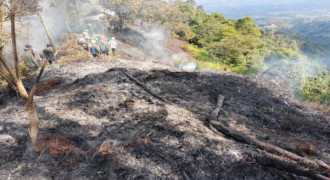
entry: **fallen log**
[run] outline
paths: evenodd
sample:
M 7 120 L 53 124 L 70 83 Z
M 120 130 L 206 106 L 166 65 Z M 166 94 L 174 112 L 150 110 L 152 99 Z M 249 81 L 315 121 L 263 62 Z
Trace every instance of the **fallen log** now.
M 269 152 L 276 153 L 289 158 L 298 162 L 298 163 L 303 165 L 309 168 L 319 169 L 322 173 L 322 168 L 324 168 L 328 171 L 330 170 L 330 166 L 325 163 L 321 161 L 314 161 L 297 155 L 274 145 L 266 143 L 263 142 L 250 137 L 249 136 L 238 131 L 232 130 L 231 128 L 227 127 L 217 119 L 222 106 L 224 97 L 221 95 L 219 95 L 217 105 L 215 109 L 210 115 L 207 120 L 209 125 L 210 129 L 216 132 L 219 132 L 240 142 L 256 146 L 257 148 L 265 150 Z
M 309 177 L 313 179 L 324 180 L 328 180 L 330 179 L 322 175 L 315 171 L 312 171 L 308 169 L 302 167 L 280 156 L 275 155 L 264 151 L 265 152 L 257 153 L 252 153 L 253 156 L 259 164 L 263 166 L 277 168 L 275 169 L 281 170 L 292 173 L 302 176 Z
M 171 104 L 170 101 L 169 101 L 157 94 L 152 91 L 141 82 L 128 73 L 121 69 L 120 71 L 124 74 L 130 79 L 133 81 L 142 88 L 146 91 L 151 95 L 156 98 L 168 104 Z
M 326 168 L 324 169 L 330 170 L 330 169 L 327 164 L 313 161 L 303 157 L 297 155 L 293 153 L 276 146 L 271 144 L 265 143 L 261 141 L 257 140 L 237 131 L 231 129 L 222 124 L 221 122 L 217 121 L 210 121 L 210 126 L 211 126 L 218 131 L 225 135 L 243 143 L 253 145 L 261 149 L 266 150 L 273 153 L 277 153 L 281 155 L 292 159 L 308 167 L 316 168 L 317 169 L 321 169 L 321 167 Z

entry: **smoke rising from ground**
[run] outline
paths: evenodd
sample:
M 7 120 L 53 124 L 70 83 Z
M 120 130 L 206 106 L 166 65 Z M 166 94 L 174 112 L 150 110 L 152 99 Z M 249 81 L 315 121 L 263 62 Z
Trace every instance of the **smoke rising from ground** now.
M 265 71 L 261 72 L 264 74 L 268 74 L 270 75 L 279 77 L 290 83 L 291 89 L 294 90 L 301 89 L 304 84 L 304 82 L 307 78 L 312 77 L 316 75 L 320 72 L 326 70 L 326 67 L 319 62 L 318 61 L 305 58 L 301 58 L 303 59 L 294 60 L 288 59 L 282 59 L 272 60 L 268 62 L 265 63 L 267 67 Z

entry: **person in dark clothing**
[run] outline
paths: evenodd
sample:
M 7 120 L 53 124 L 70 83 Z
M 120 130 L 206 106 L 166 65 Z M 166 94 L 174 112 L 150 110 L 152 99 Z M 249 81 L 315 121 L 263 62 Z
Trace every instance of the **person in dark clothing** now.
M 101 53 L 107 55 L 108 57 L 109 53 L 109 48 L 107 46 L 106 41 L 105 43 L 102 39 L 100 42 L 100 49 Z
M 45 57 L 49 62 L 51 64 L 55 62 L 55 58 L 54 53 L 55 55 L 53 48 L 54 47 L 50 44 L 47 44 L 47 48 L 43 50 L 43 53 Z
M 93 57 L 97 57 L 99 52 L 95 44 L 92 44 L 90 47 L 90 51 L 93 56 Z

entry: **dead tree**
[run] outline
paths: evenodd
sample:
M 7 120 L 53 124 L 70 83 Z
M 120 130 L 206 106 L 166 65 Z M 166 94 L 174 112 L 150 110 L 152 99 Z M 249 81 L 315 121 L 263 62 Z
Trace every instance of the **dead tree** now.
M 47 25 L 42 14 L 40 10 L 38 11 L 38 15 L 40 19 L 46 33 L 49 40 L 49 41 L 53 47 L 54 51 L 56 51 L 56 47 L 54 43 L 54 41 L 53 41 L 51 36 Z
M 34 106 L 33 99 L 34 95 L 36 91 L 37 85 L 43 73 L 47 61 L 42 62 L 41 72 L 40 70 L 39 74 L 32 87 L 30 92 L 27 91 L 22 81 L 21 75 L 19 67 L 19 62 L 18 58 L 16 40 L 15 17 L 17 12 L 16 5 L 19 1 L 10 0 L 10 5 L 9 16 L 11 27 L 11 31 L 10 31 L 12 43 L 13 56 L 14 68 L 11 67 L 8 59 L 4 57 L 2 51 L 0 51 L 0 63 L 4 68 L 0 70 L 0 76 L 5 79 L 14 90 L 16 90 L 25 103 L 26 108 L 28 113 L 28 117 L 30 121 L 30 126 L 28 131 L 30 139 L 29 140 L 28 147 L 26 152 L 30 154 L 33 152 L 35 143 L 36 143 L 38 132 L 38 123 L 39 121 L 37 113 Z M 0 17 L 4 22 L 3 14 Z M 4 13 L 4 8 L 0 10 Z M 0 23 L 3 24 L 3 22 Z
M 2 54 L 3 49 L 5 45 L 5 27 L 4 25 L 6 14 L 4 10 L 4 1 L 6 0 L 0 0 L 0 54 Z M 3 70 L 3 66 L 0 62 L 0 71 Z

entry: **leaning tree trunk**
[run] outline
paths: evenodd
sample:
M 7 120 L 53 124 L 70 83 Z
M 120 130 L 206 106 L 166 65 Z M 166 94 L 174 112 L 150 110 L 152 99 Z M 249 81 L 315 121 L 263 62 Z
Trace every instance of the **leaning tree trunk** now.
M 49 31 L 47 26 L 45 22 L 42 14 L 40 13 L 42 12 L 38 12 L 38 17 L 39 15 L 42 24 L 46 32 L 48 38 L 53 47 L 54 51 L 56 51 L 56 49 L 55 44 L 54 44 Z

